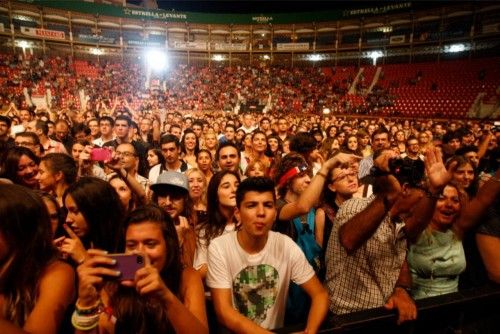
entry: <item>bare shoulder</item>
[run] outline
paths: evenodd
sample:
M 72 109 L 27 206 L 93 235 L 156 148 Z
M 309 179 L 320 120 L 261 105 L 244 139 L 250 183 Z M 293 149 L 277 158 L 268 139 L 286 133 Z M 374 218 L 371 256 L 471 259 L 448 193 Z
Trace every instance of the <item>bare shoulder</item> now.
M 49 280 L 53 282 L 54 279 L 61 280 L 68 280 L 75 281 L 75 272 L 73 268 L 68 264 L 62 261 L 56 260 L 49 264 L 42 274 L 41 279 L 41 283 L 45 280 Z

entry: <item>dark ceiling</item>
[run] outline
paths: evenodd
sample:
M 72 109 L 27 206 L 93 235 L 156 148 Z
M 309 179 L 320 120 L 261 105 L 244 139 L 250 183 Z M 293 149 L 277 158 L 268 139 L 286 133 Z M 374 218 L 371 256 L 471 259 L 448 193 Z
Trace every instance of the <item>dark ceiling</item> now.
M 297 12 L 314 11 L 363 8 L 405 2 L 404 0 L 400 1 L 359 1 L 355 0 L 349 1 L 337 1 L 333 0 L 313 1 L 285 0 L 257 0 L 245 1 L 241 0 L 225 1 L 198 1 L 190 0 L 178 1 L 156 0 L 160 9 L 195 12 L 224 13 L 276 13 Z M 417 7 L 426 6 L 424 7 L 438 6 L 452 1 L 413 1 L 412 3 L 413 7 Z M 138 5 L 143 1 L 137 0 L 128 0 L 126 1 Z M 455 3 L 461 2 L 459 1 L 453 1 Z

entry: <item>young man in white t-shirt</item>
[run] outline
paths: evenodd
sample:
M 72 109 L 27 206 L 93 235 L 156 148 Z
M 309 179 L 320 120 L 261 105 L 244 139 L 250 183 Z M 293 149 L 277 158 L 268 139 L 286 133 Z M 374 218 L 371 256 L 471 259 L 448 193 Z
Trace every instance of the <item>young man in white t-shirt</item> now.
M 311 298 L 311 306 L 305 330 L 309 333 L 316 333 L 328 310 L 328 296 L 300 248 L 287 236 L 270 230 L 276 218 L 274 183 L 267 177 L 251 177 L 239 184 L 236 196 L 237 207 L 235 213 L 241 224 L 241 228 L 214 239 L 210 244 L 208 250 L 208 265 L 207 284 L 211 289 L 214 306 L 219 322 L 233 332 L 244 333 L 268 333 L 268 330 L 283 327 L 286 302 L 290 280 L 302 287 Z

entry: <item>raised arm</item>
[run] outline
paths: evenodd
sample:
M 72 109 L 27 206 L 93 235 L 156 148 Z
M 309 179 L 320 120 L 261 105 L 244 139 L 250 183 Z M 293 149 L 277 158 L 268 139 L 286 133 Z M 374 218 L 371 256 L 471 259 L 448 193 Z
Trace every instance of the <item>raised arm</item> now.
M 294 202 L 285 204 L 279 212 L 279 219 L 284 221 L 289 220 L 307 213 L 317 204 L 322 192 L 325 181 L 328 182 L 330 171 L 334 168 L 344 164 L 348 164 L 356 162 L 360 160 L 360 157 L 350 154 L 341 153 L 326 161 L 311 181 L 309 185 L 300 196 L 298 200 Z
M 500 193 L 500 169 L 498 169 L 494 177 L 491 177 L 478 191 L 477 195 L 470 201 L 466 205 L 459 218 L 453 227 L 457 230 L 458 233 L 462 234 L 477 224 L 487 208 L 492 205 Z
M 452 177 L 452 175 L 457 163 L 451 164 L 449 172 L 445 167 L 442 160 L 442 156 L 440 151 L 433 147 L 426 150 L 425 161 L 424 161 L 426 173 L 428 180 L 428 193 L 417 202 L 413 211 L 416 214 L 413 214 L 405 220 L 405 230 L 407 237 L 411 240 L 415 239 L 425 228 L 431 220 L 437 199 L 442 190 Z
M 339 232 L 339 236 L 340 242 L 348 254 L 352 253 L 360 247 L 373 235 L 396 200 L 400 193 L 401 187 L 396 178 L 392 175 L 378 176 L 376 181 L 380 186 L 380 191 L 375 198 L 366 208 L 355 215 L 340 227 Z M 374 161 L 375 166 L 384 171 L 388 171 L 388 160 L 393 157 L 392 151 L 385 151 Z

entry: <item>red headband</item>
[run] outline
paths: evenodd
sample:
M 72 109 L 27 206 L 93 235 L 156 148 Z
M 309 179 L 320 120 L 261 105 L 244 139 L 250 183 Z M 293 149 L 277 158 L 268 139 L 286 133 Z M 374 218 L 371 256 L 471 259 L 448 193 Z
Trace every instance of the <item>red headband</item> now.
M 288 181 L 300 173 L 308 170 L 308 166 L 306 165 L 299 165 L 301 166 L 297 166 L 290 169 L 280 178 L 278 185 L 279 188 L 283 187 L 286 183 Z

